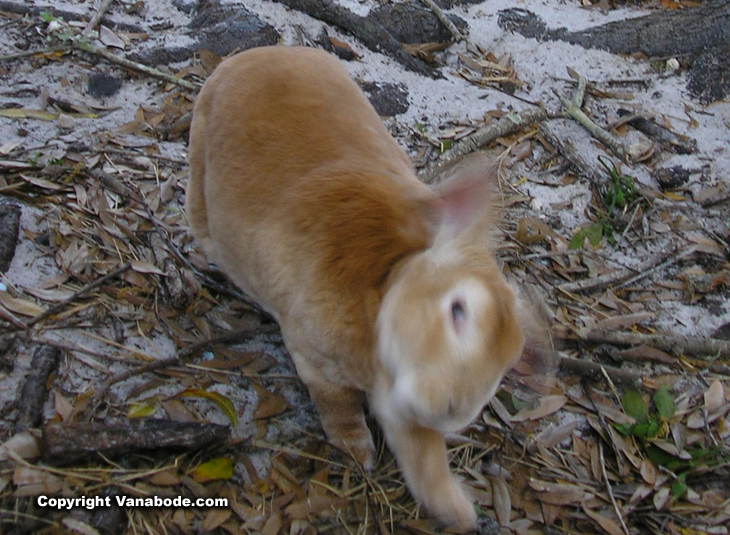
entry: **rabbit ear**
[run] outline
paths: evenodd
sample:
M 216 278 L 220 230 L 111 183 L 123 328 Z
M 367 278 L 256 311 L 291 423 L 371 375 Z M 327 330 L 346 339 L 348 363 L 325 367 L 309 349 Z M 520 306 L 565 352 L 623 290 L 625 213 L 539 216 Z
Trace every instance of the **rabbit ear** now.
M 485 230 L 492 225 L 492 211 L 491 202 L 497 179 L 497 173 L 495 165 L 482 155 L 469 158 L 446 175 L 436 189 L 441 201 L 439 208 L 441 224 L 437 237 L 437 241 L 453 238 L 464 230 L 478 225 L 478 230 Z

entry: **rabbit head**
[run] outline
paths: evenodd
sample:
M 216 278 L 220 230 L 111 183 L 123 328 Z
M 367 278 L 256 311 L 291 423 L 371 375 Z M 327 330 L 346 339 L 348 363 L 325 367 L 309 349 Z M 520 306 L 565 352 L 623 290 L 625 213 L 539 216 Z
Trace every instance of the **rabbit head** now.
M 524 336 L 518 321 L 518 302 L 512 289 L 504 278 L 488 246 L 487 229 L 491 222 L 489 210 L 489 183 L 482 178 L 456 179 L 441 190 L 441 226 L 432 246 L 406 260 L 391 274 L 392 281 L 383 298 L 376 323 L 379 357 L 387 376 L 388 409 L 392 417 L 445 433 L 457 431 L 470 423 L 494 394 L 505 373 L 519 360 L 524 344 Z

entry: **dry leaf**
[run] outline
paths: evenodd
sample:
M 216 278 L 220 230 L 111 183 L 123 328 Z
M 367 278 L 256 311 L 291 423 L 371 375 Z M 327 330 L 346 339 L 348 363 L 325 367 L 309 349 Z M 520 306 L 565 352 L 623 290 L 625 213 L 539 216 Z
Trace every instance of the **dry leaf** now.
M 237 426 L 237 415 L 233 404 L 231 400 L 219 393 L 200 389 L 187 389 L 177 394 L 178 397 L 195 397 L 207 399 L 211 401 L 217 405 L 229 420 L 234 428 Z
M 583 510 L 585 514 L 600 526 L 604 531 L 610 535 L 625 535 L 618 522 L 611 519 L 583 506 Z
M 665 507 L 668 502 L 670 498 L 670 487 L 664 487 L 654 494 L 653 503 L 657 511 L 661 510 Z
M 554 413 L 561 409 L 567 402 L 568 398 L 563 395 L 552 395 L 541 398 L 539 406 L 533 409 L 524 409 L 520 411 L 510 419 L 514 422 L 522 422 L 528 420 L 537 420 Z
M 724 390 L 721 382 L 716 379 L 711 384 L 707 391 L 704 394 L 704 398 L 705 406 L 708 412 L 712 412 L 718 409 L 724 403 L 725 399 Z
M 288 403 L 284 397 L 278 393 L 269 391 L 264 387 L 253 383 L 252 385 L 258 396 L 258 403 L 253 418 L 257 420 L 270 418 L 279 415 L 290 408 Z
M 83 535 L 101 535 L 99 531 L 95 528 L 88 524 L 80 520 L 70 516 L 66 516 L 62 521 L 62 524 L 71 531 L 79 533 Z
M 640 472 L 643 479 L 649 486 L 655 486 L 657 473 L 653 463 L 650 459 L 646 458 L 642 460 Z
M 262 535 L 277 535 L 283 524 L 282 516 L 278 513 L 273 513 L 268 519 L 261 530 Z
M 16 456 L 23 459 L 34 459 L 41 455 L 37 439 L 29 431 L 24 431 L 14 435 L 0 446 L 0 461 L 6 461 L 13 456 Z
M 147 262 L 139 261 L 133 261 L 129 264 L 133 270 L 139 273 L 161 275 L 165 276 L 166 274 L 154 265 Z
M 202 483 L 214 480 L 225 480 L 230 479 L 233 475 L 233 465 L 231 459 L 227 457 L 218 457 L 201 464 L 193 471 L 193 478 L 197 483 Z
M 201 527 L 203 532 L 207 532 L 212 531 L 220 526 L 224 523 L 231 517 L 232 513 L 231 509 L 227 508 L 212 508 L 207 513 Z
M 9 293 L 0 291 L 0 305 L 1 305 L 11 312 L 24 316 L 34 317 L 44 312 L 46 309 L 38 305 L 34 302 L 25 299 L 12 297 Z
M 531 488 L 536 491 L 538 500 L 544 503 L 555 505 L 573 505 L 582 503 L 587 498 L 593 495 L 587 491 L 588 490 L 576 485 L 555 483 L 550 483 L 531 479 L 528 483 Z
M 501 527 L 508 527 L 510 524 L 511 508 L 512 510 L 509 488 L 504 480 L 500 478 L 491 479 L 493 507 L 499 523 Z

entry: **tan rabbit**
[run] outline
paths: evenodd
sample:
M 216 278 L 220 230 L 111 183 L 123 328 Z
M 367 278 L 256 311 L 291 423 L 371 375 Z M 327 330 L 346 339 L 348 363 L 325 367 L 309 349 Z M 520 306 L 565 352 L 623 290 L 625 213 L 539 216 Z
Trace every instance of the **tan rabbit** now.
M 459 482 L 450 474 L 443 434 L 461 429 L 477 416 L 521 354 L 523 342 L 518 303 L 488 248 L 490 182 L 471 173 L 450 181 L 437 193 L 418 181 L 407 158 L 338 59 L 312 48 L 269 47 L 250 50 L 223 61 L 209 78 L 196 101 L 190 137 L 190 175 L 186 208 L 193 233 L 207 254 L 233 281 L 279 321 L 285 344 L 320 413 L 328 440 L 370 470 L 375 451 L 362 408 L 367 396 L 414 497 L 442 522 L 461 532 L 476 528 L 476 510 Z

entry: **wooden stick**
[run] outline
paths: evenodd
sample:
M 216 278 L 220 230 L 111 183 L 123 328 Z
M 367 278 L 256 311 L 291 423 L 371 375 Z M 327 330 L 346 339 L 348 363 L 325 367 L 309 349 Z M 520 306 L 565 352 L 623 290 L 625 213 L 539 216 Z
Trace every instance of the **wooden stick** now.
M 539 122 L 547 117 L 546 111 L 541 108 L 531 108 L 516 114 L 507 114 L 494 123 L 482 128 L 458 142 L 440 158 L 431 164 L 419 173 L 421 180 L 428 185 L 438 182 L 438 175 L 456 161 L 499 138 L 521 130 L 529 124 Z
M 187 81 L 165 73 L 156 69 L 127 59 L 113 54 L 105 50 L 103 50 L 87 42 L 80 41 L 73 44 L 77 49 L 85 52 L 99 56 L 111 62 L 126 68 L 140 72 L 169 83 L 175 84 L 191 91 L 197 92 L 199 86 Z
M 628 152 L 623 145 L 620 140 L 599 126 L 593 121 L 580 109 L 583 102 L 586 80 L 580 76 L 576 91 L 573 100 L 570 101 L 562 95 L 556 93 L 563 106 L 565 115 L 575 120 L 608 148 L 623 161 L 629 161 L 630 157 Z
M 595 329 L 581 336 L 583 340 L 591 342 L 624 345 L 646 345 L 679 355 L 685 354 L 726 357 L 730 356 L 730 341 L 709 338 L 664 334 L 643 334 L 626 332 L 608 331 L 600 329 Z
M 626 535 L 630 535 L 629 530 L 624 520 L 623 516 L 614 496 L 613 492 L 607 473 L 606 469 L 602 443 L 599 440 L 598 444 L 599 448 L 599 456 L 602 474 L 604 482 L 616 515 L 619 520 L 623 530 Z
M 82 34 L 83 38 L 89 38 L 91 34 L 96 28 L 100 23 L 102 18 L 106 12 L 110 7 L 114 0 L 103 0 L 98 10 L 94 16 L 87 25 Z
M 222 336 L 202 341 L 185 347 L 177 352 L 174 356 L 154 361 L 130 370 L 115 375 L 106 380 L 101 388 L 96 391 L 92 403 L 97 405 L 108 392 L 112 385 L 125 380 L 148 372 L 172 366 L 185 364 L 183 359 L 207 347 L 220 344 L 231 343 L 238 343 L 243 342 L 258 334 L 270 334 L 278 331 L 279 326 L 275 324 L 261 326 L 256 329 L 249 329 L 228 333 Z
M 597 380 L 604 378 L 604 372 L 615 382 L 634 387 L 641 386 L 643 375 L 611 366 L 607 366 L 593 362 L 561 356 L 559 365 L 562 371 Z
M 59 312 L 72 302 L 88 292 L 97 288 L 112 279 L 122 274 L 131 268 L 131 264 L 127 263 L 97 280 L 92 283 L 88 284 L 75 292 L 74 294 L 60 302 L 38 315 L 30 319 L 25 325 L 30 327 L 54 314 Z
M 633 269 L 623 269 L 597 277 L 564 284 L 557 287 L 560 291 L 570 293 L 586 292 L 590 290 L 601 289 L 612 284 L 623 281 L 617 288 L 623 287 L 636 282 L 687 257 L 696 253 L 698 249 L 695 245 L 680 251 L 675 251 L 666 255 L 662 255 L 652 258 L 641 263 Z
M 434 3 L 433 0 L 420 0 L 423 4 L 432 10 L 432 11 L 442 24 L 452 35 L 457 43 L 465 39 L 464 35 L 460 31 L 448 17 L 444 13 L 439 6 Z

